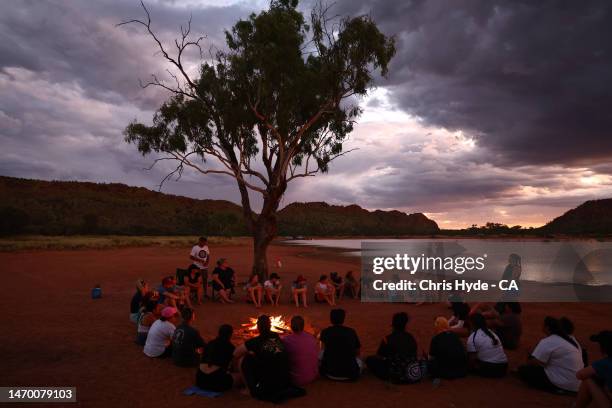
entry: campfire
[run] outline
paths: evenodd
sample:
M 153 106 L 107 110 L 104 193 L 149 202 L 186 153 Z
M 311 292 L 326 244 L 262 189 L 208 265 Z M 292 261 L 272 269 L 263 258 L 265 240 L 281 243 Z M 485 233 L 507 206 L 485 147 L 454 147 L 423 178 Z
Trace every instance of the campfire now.
M 234 332 L 235 339 L 238 341 L 245 341 L 258 335 L 257 324 L 257 317 L 249 317 L 247 323 L 243 323 L 239 329 Z M 285 319 L 284 315 L 270 315 L 271 325 L 271 330 L 276 333 L 281 334 L 288 334 L 292 332 L 289 324 L 290 318 Z M 318 334 L 318 330 L 312 325 L 307 322 L 305 326 L 304 331 L 316 336 Z
M 287 324 L 282 315 L 278 315 L 274 316 L 270 316 L 271 324 L 271 331 L 282 334 L 285 333 L 290 332 L 290 326 Z M 245 330 L 253 333 L 253 335 L 256 335 L 257 327 L 257 317 L 250 317 L 248 323 L 241 324 Z

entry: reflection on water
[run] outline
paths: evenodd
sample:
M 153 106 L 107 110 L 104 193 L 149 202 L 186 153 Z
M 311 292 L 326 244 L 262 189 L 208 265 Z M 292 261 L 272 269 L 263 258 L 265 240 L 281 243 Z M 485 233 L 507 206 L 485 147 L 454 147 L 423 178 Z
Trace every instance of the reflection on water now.
M 527 241 L 511 240 L 463 239 L 369 239 L 365 240 L 351 239 L 316 239 L 314 240 L 296 240 L 284 241 L 290 244 L 345 249 L 347 255 L 360 256 L 362 242 L 390 243 L 393 247 L 400 244 L 403 252 L 413 256 L 424 254 L 428 256 L 441 256 L 442 246 L 445 256 L 481 256 L 486 253 L 487 263 L 483 278 L 501 278 L 508 261 L 508 256 L 512 253 L 518 254 L 522 261 L 522 280 L 527 280 L 550 283 L 578 283 L 592 286 L 605 285 L 612 285 L 612 242 L 599 242 L 592 240 L 556 242 L 531 240 Z

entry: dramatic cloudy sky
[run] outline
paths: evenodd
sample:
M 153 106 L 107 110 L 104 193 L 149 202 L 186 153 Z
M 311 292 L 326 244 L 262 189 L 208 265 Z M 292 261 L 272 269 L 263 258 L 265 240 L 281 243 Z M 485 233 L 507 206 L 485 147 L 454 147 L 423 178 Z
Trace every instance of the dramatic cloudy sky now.
M 379 80 L 375 91 L 359 103 L 366 109 L 347 146 L 359 149 L 333 163 L 330 174 L 300 181 L 292 185 L 284 201 L 322 201 L 341 204 L 356 203 L 364 207 L 427 213 L 443 227 L 460 227 L 492 221 L 528 226 L 539 225 L 587 199 L 612 197 L 612 4 L 608 1 L 466 1 L 340 0 L 332 10 L 339 15 L 371 14 L 385 33 L 396 36 L 398 52 L 392 64 L 388 80 Z M 141 90 L 138 80 L 155 73 L 163 76 L 167 67 L 156 53 L 154 45 L 139 27 L 115 27 L 119 21 L 143 16 L 137 0 L 73 0 L 59 1 L 27 0 L 4 2 L 0 16 L 0 174 L 28 178 L 121 182 L 155 189 L 167 168 L 143 170 L 151 161 L 123 142 L 122 129 L 132 120 L 150 121 L 154 110 L 167 95 L 156 89 Z M 206 44 L 223 47 L 222 32 L 238 19 L 267 6 L 267 1 L 148 0 L 155 28 L 165 42 L 172 41 L 191 13 L 194 31 L 207 35 Z M 203 198 L 238 199 L 233 180 L 223 177 L 205 177 L 187 173 L 180 181 L 166 184 L 163 191 Z

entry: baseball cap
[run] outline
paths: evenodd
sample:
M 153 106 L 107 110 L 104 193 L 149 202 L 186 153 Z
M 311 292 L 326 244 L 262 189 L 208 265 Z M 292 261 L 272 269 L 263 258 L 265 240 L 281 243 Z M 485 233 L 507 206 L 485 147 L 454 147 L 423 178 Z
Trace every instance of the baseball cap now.
M 168 306 L 163 309 L 162 310 L 161 315 L 165 318 L 170 318 L 177 314 L 177 308 Z

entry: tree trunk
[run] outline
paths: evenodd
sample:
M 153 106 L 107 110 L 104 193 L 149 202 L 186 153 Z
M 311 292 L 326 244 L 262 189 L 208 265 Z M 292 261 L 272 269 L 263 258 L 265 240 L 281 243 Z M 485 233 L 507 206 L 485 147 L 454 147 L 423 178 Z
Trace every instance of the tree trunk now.
M 277 236 L 277 224 L 276 213 L 282 197 L 286 189 L 287 185 L 283 177 L 280 182 L 274 187 L 268 189 L 268 193 L 265 197 L 261 212 L 253 224 L 254 254 L 253 272 L 259 275 L 261 280 L 268 279 L 268 274 L 267 249 L 272 240 Z
M 258 275 L 262 281 L 268 278 L 268 272 L 267 250 L 270 243 L 276 236 L 276 219 L 275 215 L 265 215 L 261 214 L 257 219 L 253 233 L 253 246 L 254 250 L 253 273 Z

